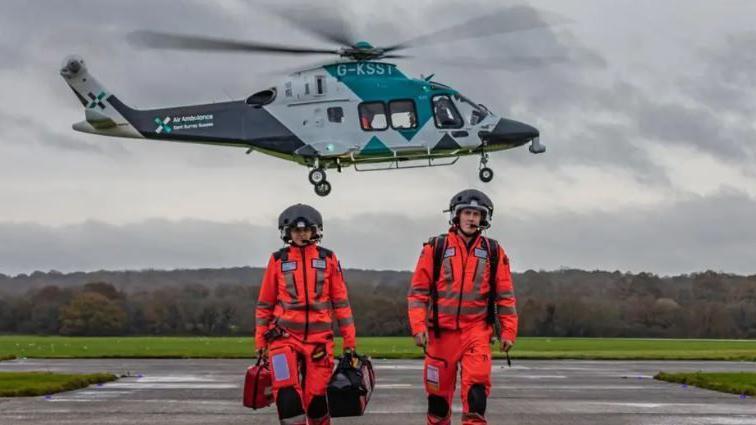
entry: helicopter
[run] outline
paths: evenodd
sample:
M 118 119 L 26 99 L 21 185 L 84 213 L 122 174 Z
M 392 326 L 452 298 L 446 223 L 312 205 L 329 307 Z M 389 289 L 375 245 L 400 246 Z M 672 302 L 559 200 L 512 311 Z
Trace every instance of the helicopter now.
M 353 166 L 358 172 L 453 165 L 463 156 L 479 155 L 479 180 L 488 183 L 495 174 L 488 166 L 489 154 L 529 144 L 529 152 L 536 154 L 546 152 L 536 128 L 525 123 L 498 116 L 482 104 L 474 102 L 450 86 L 433 80 L 433 76 L 412 78 L 386 59 L 403 59 L 409 57 L 396 52 L 412 47 L 440 42 L 464 28 L 468 39 L 497 33 L 526 30 L 549 25 L 529 8 L 514 7 L 502 11 L 492 29 L 490 16 L 386 47 L 375 47 L 366 41 L 352 42 L 349 35 L 332 26 L 304 25 L 304 29 L 342 48 L 313 48 L 150 31 L 137 31 L 129 34 L 129 40 L 140 47 L 218 52 L 245 52 L 300 55 L 315 54 L 337 55 L 337 59 L 289 73 L 277 83 L 240 100 L 144 110 L 133 109 L 92 77 L 82 56 L 70 55 L 65 60 L 59 72 L 85 109 L 85 120 L 74 124 L 73 130 L 97 135 L 239 147 L 295 162 L 310 168 L 308 179 L 317 195 L 326 196 L 333 190 L 325 171 Z

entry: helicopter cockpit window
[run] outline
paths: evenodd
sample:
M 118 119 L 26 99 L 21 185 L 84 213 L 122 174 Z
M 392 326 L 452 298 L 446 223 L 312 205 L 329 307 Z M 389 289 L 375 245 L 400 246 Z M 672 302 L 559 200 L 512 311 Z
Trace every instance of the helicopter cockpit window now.
M 469 99 L 465 97 L 460 95 L 461 96 L 455 96 L 455 100 L 461 101 L 463 103 L 472 108 L 471 114 L 468 121 L 471 125 L 475 125 L 481 122 L 489 113 L 487 109 L 482 105 L 477 104 L 473 102 Z
M 340 107 L 331 107 L 327 109 L 327 113 L 329 122 L 338 123 L 342 123 L 343 121 L 344 113 L 342 108 Z
M 248 97 L 246 101 L 247 105 L 265 105 L 271 103 L 275 99 L 276 95 L 276 91 L 275 87 L 270 89 L 261 91 L 254 94 Z
M 417 122 L 414 102 L 411 100 L 398 100 L 389 102 L 389 106 L 392 128 L 397 129 L 409 129 L 417 127 Z
M 463 126 L 463 122 L 458 112 L 451 99 L 448 95 L 433 96 L 432 102 L 434 115 L 435 119 L 435 123 L 438 128 L 460 128 Z
M 367 102 L 365 103 L 361 103 L 358 108 L 361 128 L 367 131 L 384 130 L 388 127 L 387 121 L 385 104 L 382 102 Z

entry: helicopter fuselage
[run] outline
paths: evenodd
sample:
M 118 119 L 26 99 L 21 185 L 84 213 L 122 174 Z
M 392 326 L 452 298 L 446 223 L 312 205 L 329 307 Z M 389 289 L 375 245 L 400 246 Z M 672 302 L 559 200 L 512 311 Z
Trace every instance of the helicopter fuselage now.
M 531 152 L 540 153 L 544 149 L 538 142 L 539 130 L 523 123 L 497 117 L 482 105 L 472 102 L 451 87 L 426 79 L 410 79 L 393 64 L 382 62 L 342 62 L 293 73 L 274 86 L 254 94 L 244 100 L 146 110 L 131 109 L 114 95 L 107 92 L 87 71 L 81 58 L 68 58 L 61 72 L 86 109 L 86 120 L 74 125 L 75 130 L 104 135 L 243 147 L 320 169 L 362 164 L 393 163 L 415 160 L 433 160 L 509 149 L 531 142 Z

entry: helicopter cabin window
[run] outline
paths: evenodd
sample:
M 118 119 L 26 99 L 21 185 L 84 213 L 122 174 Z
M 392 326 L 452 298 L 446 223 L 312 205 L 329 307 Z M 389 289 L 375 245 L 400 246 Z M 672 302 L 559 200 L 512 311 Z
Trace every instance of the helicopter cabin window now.
M 398 100 L 389 102 L 389 106 L 392 128 L 397 129 L 409 129 L 417 127 L 417 122 L 414 102 L 411 100 Z
M 316 87 L 316 95 L 321 95 L 325 94 L 325 76 L 319 75 L 315 77 Z
M 358 108 L 359 111 L 360 123 L 362 129 L 368 131 L 383 130 L 387 129 L 388 124 L 385 105 L 383 102 L 366 102 L 360 104 Z
M 344 113 L 342 108 L 340 107 L 331 107 L 327 109 L 327 114 L 329 122 L 338 123 L 342 123 L 343 121 Z
M 291 83 L 290 81 L 285 83 L 285 96 L 287 97 L 291 97 L 293 96 L 292 85 L 292 81 Z
M 433 96 L 432 103 L 436 127 L 441 128 L 461 128 L 463 125 L 463 121 L 452 101 L 448 95 Z
M 305 83 L 304 86 L 304 93 L 305 95 L 309 95 L 310 93 L 310 87 L 309 83 Z

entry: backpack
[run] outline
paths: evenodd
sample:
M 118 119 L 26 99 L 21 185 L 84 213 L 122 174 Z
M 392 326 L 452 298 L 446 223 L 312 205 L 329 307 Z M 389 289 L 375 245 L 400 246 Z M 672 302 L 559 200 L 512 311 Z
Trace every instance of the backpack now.
M 432 324 L 435 338 L 440 338 L 440 330 L 438 314 L 438 293 L 437 282 L 440 276 L 440 272 L 447 241 L 447 235 L 443 234 L 436 237 L 431 237 L 428 243 L 433 247 L 433 274 L 430 291 L 432 303 Z M 482 236 L 482 238 L 489 256 L 489 289 L 486 322 L 491 325 L 496 326 L 496 283 L 499 259 L 499 246 L 496 240 Z

